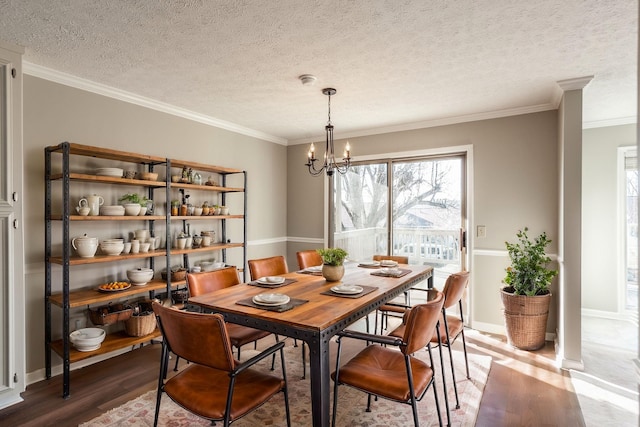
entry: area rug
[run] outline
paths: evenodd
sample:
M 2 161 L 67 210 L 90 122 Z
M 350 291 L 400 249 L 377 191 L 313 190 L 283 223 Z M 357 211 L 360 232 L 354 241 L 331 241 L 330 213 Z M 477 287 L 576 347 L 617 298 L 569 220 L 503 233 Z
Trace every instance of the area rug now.
M 451 380 L 448 354 L 445 349 L 444 360 L 451 415 L 451 426 L 470 426 L 474 425 L 491 364 L 491 357 L 469 353 L 471 380 L 465 378 L 464 353 L 455 349 L 454 356 L 458 391 L 460 399 L 460 409 L 455 410 L 455 398 Z M 339 390 L 339 401 L 336 425 L 349 427 L 366 426 L 404 427 L 413 424 L 411 406 L 381 399 L 372 402 L 372 412 L 365 413 L 367 394 L 342 385 Z M 287 346 L 285 350 L 292 426 L 312 426 L 309 379 L 301 380 L 302 367 L 299 347 Z M 152 426 L 154 418 L 156 390 L 149 392 L 80 426 L 128 426 L 133 427 Z M 236 427 L 271 426 L 286 426 L 283 396 L 281 393 L 264 405 L 233 424 Z M 211 426 L 210 421 L 197 417 L 175 404 L 167 396 L 163 395 L 158 426 L 168 427 Z M 438 426 L 438 420 L 434 402 L 433 392 L 430 388 L 418 407 L 420 426 Z M 447 422 L 438 352 L 434 349 L 434 356 L 436 360 L 437 386 L 444 426 Z M 428 360 L 427 350 L 415 354 L 421 359 Z M 255 352 L 248 350 L 243 352 L 243 359 L 251 357 Z M 262 364 L 262 369 L 269 369 L 270 359 Z

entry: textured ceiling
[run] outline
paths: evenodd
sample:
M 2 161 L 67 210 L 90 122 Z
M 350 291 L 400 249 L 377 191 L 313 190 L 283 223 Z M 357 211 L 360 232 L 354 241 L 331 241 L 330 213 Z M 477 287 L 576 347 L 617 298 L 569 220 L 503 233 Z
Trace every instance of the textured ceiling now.
M 327 97 L 320 93 L 323 87 L 336 87 L 337 93 L 332 99 L 332 120 L 337 138 L 418 123 L 439 122 L 552 108 L 557 105 L 558 80 L 594 75 L 584 93 L 584 122 L 623 121 L 636 116 L 637 42 L 638 3 L 632 0 L 487 0 L 465 1 L 393 0 L 246 0 L 242 1 L 174 0 L 0 0 L 0 40 L 26 47 L 24 61 L 137 95 L 294 142 L 322 136 L 327 117 Z M 308 72 L 319 78 L 314 86 L 302 86 L 297 77 Z

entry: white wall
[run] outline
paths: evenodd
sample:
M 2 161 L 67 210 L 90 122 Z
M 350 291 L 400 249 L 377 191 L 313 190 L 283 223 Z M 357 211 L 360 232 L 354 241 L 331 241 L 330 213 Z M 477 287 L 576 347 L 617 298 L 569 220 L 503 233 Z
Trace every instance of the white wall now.
M 583 168 L 582 172 L 583 188 L 583 224 L 582 305 L 583 309 L 595 311 L 607 316 L 616 316 L 621 309 L 617 304 L 621 300 L 620 289 L 620 282 L 625 280 L 624 274 L 616 268 L 622 255 L 619 251 L 623 236 L 617 224 L 624 216 L 624 212 L 620 212 L 619 192 L 618 148 L 636 145 L 635 124 L 591 129 L 586 129 L 583 133 Z
M 271 251 L 284 251 L 283 244 L 269 246 L 270 240 L 284 241 L 286 237 L 286 210 L 272 207 L 286 207 L 286 147 L 128 103 L 27 75 L 25 75 L 24 86 L 25 223 L 26 237 L 25 248 L 26 256 L 26 326 L 27 372 L 37 377 L 44 365 L 44 147 L 65 141 L 171 158 L 188 160 L 246 170 L 248 174 L 248 239 L 259 244 L 249 245 L 248 256 L 254 258 Z M 79 273 L 87 277 L 87 286 L 97 286 L 101 277 L 110 274 L 124 274 L 115 266 L 94 269 L 81 268 Z M 100 191 L 113 203 L 122 191 L 103 187 Z M 72 237 L 97 230 L 73 227 Z M 58 321 L 54 325 L 54 335 L 60 334 L 61 326 Z M 82 190 L 88 194 L 96 189 L 86 185 Z M 53 307 L 54 316 L 59 320 L 60 310 Z M 60 364 L 60 359 L 54 354 L 54 364 Z

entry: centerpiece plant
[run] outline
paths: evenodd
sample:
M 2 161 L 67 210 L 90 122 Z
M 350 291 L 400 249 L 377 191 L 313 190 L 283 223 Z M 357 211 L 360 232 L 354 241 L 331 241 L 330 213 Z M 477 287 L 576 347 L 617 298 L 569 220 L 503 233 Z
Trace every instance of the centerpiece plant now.
M 501 289 L 501 296 L 504 306 L 507 339 L 510 344 L 520 349 L 527 350 L 536 350 L 545 344 L 546 328 L 551 297 L 550 286 L 558 271 L 548 268 L 551 259 L 544 251 L 551 242 L 544 231 L 532 241 L 528 235 L 528 227 L 516 233 L 517 242 L 513 243 L 505 242 L 511 263 L 506 269 L 506 275 L 502 281 L 506 286 Z
M 119 201 L 125 201 L 128 203 L 135 204 L 139 204 L 143 207 L 146 207 L 149 200 L 145 196 L 141 196 L 136 193 L 127 193 L 120 198 Z
M 324 278 L 328 281 L 332 282 L 341 280 L 344 275 L 344 261 L 348 254 L 344 249 L 338 248 L 326 248 L 317 250 L 323 261 L 322 273 Z

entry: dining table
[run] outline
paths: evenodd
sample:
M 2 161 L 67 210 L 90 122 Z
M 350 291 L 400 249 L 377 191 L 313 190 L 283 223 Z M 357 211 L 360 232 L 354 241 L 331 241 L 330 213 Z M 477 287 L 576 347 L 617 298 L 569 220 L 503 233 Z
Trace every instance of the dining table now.
M 427 281 L 427 288 L 433 288 L 433 268 L 425 265 L 398 265 L 399 274 L 385 274 L 385 269 L 373 266 L 369 263 L 346 262 L 345 273 L 340 282 L 329 282 L 316 271 L 300 271 L 284 274 L 285 282 L 276 285 L 266 280 L 263 284 L 256 281 L 241 284 L 189 299 L 189 303 L 223 315 L 226 321 L 266 331 L 304 341 L 308 344 L 312 418 L 314 427 L 327 427 L 330 423 L 330 341 L 333 336 L 375 310 L 381 305 L 402 294 L 420 282 Z M 273 293 L 286 295 L 290 301 L 281 305 L 255 305 L 254 295 Z M 362 288 L 362 292 L 333 292 L 337 285 L 341 289 Z

